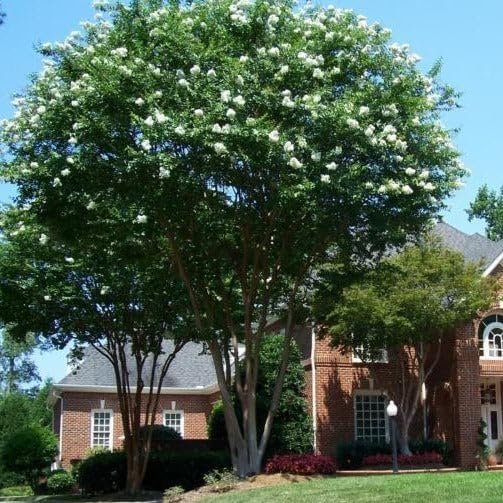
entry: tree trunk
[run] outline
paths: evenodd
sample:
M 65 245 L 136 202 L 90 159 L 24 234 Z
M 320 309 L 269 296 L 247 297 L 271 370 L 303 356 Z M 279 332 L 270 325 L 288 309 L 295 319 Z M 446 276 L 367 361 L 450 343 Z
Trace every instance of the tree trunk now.
M 400 452 L 403 455 L 411 455 L 412 453 L 409 447 L 409 434 L 410 422 L 403 422 L 397 430 L 397 438 L 399 446 Z
M 137 440 L 130 439 L 130 450 L 127 450 L 127 466 L 126 493 L 130 495 L 134 495 L 140 492 L 143 480 L 143 473 L 144 457 L 142 451 L 142 444 Z

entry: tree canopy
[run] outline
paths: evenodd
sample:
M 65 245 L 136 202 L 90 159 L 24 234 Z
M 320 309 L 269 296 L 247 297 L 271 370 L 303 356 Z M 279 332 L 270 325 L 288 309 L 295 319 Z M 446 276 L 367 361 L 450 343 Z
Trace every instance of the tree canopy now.
M 488 186 L 484 185 L 479 190 L 475 199 L 470 205 L 470 207 L 467 211 L 470 221 L 475 218 L 479 218 L 485 220 L 486 224 L 486 233 L 489 239 L 495 240 L 499 240 L 503 239 L 503 185 L 499 191 L 494 190 L 490 190 Z
M 71 248 L 71 255 L 61 255 L 62 265 L 91 249 L 100 250 L 110 263 L 128 264 L 128 245 L 148 256 L 148 247 L 165 251 L 165 258 L 176 271 L 189 297 L 197 336 L 208 340 L 222 395 L 234 466 L 240 475 L 259 471 L 280 397 L 294 323 L 305 320 L 304 296 L 313 268 L 326 260 L 326 252 L 361 262 L 421 231 L 466 174 L 447 129 L 438 121 L 442 112 L 456 106 L 456 94 L 439 80 L 439 64 L 425 76 L 416 65 L 420 58 L 405 45 L 391 43 L 389 31 L 350 11 L 332 8 L 295 9 L 289 0 L 214 0 L 184 4 L 154 0 L 135 0 L 129 5 L 94 2 L 105 14 L 95 23 L 84 23 L 84 33 L 72 33 L 63 43 L 42 45 L 40 50 L 47 58 L 43 71 L 35 77 L 25 94 L 16 97 L 17 116 L 4 124 L 2 139 L 8 151 L 2 162 L 2 175 L 18 187 L 19 228 L 11 232 L 23 232 L 23 212 L 39 225 L 41 247 L 48 237 Z M 255 394 L 258 372 L 258 353 L 271 316 L 284 317 L 286 337 L 270 407 L 260 439 L 257 435 Z M 239 342 L 244 342 L 244 375 L 233 375 L 243 414 L 243 430 L 239 426 L 230 395 L 232 361 L 239 358 Z
M 417 411 L 423 387 L 437 364 L 441 350 L 447 350 L 442 344 L 444 337 L 448 336 L 459 326 L 476 318 L 480 312 L 488 309 L 497 298 L 498 286 L 494 278 L 482 277 L 480 264 L 466 262 L 461 254 L 444 248 L 436 240 L 428 239 L 416 246 L 408 246 L 401 252 L 386 260 L 343 291 L 341 298 L 334 304 L 327 319 L 332 344 L 348 351 L 355 351 L 362 360 L 370 364 L 381 355 L 384 348 L 388 351 L 390 361 L 399 367 L 401 378 L 390 391 L 391 397 L 398 403 L 401 422 L 401 449 L 408 452 L 408 429 Z M 413 373 L 408 374 L 412 364 Z

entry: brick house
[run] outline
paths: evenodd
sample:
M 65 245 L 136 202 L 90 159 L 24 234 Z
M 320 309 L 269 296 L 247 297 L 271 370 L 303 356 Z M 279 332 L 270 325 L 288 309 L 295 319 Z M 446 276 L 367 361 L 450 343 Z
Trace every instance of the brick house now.
M 456 464 L 471 469 L 476 463 L 478 429 L 480 416 L 487 422 L 488 445 L 492 450 L 503 438 L 503 302 L 476 320 L 449 335 L 443 343 L 440 361 L 426 384 L 425 406 L 429 436 L 445 439 L 454 448 Z M 313 423 L 316 452 L 332 455 L 338 442 L 353 439 L 389 441 L 388 420 L 385 413 L 387 390 L 401 378 L 397 367 L 384 350 L 380 361 L 369 365 L 350 354 L 344 354 L 328 345 L 327 341 L 318 339 L 314 329 L 298 326 L 295 337 L 301 351 L 306 372 L 306 396 Z M 121 424 L 112 371 L 109 363 L 97 354 L 88 354 L 79 367 L 54 386 L 54 428 L 60 439 L 60 465 L 68 467 L 72 459 L 81 458 L 88 447 L 99 445 L 116 448 L 121 445 Z M 174 427 L 187 439 L 206 439 L 206 421 L 213 404 L 219 397 L 211 356 L 204 352 L 201 345 L 190 343 L 176 357 L 163 387 L 157 422 Z M 503 278 L 503 242 L 493 242 L 478 234 L 469 235 L 441 222 L 436 228 L 436 232 L 447 247 L 461 252 L 468 261 L 479 261 L 482 265 L 481 274 Z M 421 435 L 419 420 L 412 434 Z

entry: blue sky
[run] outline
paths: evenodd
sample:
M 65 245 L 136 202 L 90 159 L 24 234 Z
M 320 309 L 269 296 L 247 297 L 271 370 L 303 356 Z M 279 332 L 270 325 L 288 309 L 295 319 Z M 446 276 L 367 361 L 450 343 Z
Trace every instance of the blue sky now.
M 426 71 L 439 57 L 443 60 L 443 79 L 463 94 L 461 101 L 462 108 L 444 117 L 449 127 L 462 129 L 454 139 L 463 154 L 463 160 L 473 173 L 466 185 L 449 202 L 450 209 L 445 214 L 445 221 L 467 232 L 484 232 L 483 222 L 468 222 L 465 211 L 482 183 L 499 188 L 503 183 L 502 169 L 503 164 L 502 133 L 503 101 L 501 93 L 503 70 L 501 51 L 503 47 L 503 31 L 500 25 L 503 14 L 503 2 L 499 0 L 486 0 L 479 2 L 464 0 L 343 0 L 333 3 L 338 7 L 350 8 L 368 17 L 371 22 L 378 21 L 392 30 L 394 40 L 400 43 L 410 43 L 412 50 L 423 57 L 422 65 Z M 2 5 L 7 17 L 0 31 L 0 47 L 2 55 L 2 74 L 0 78 L 0 119 L 12 115 L 11 96 L 26 85 L 28 75 L 40 69 L 40 58 L 32 48 L 39 42 L 63 40 L 72 30 L 79 29 L 79 22 L 93 17 L 91 0 L 2 0 Z M 36 356 L 42 376 L 60 379 L 66 372 L 65 352 L 52 352 Z M 0 202 L 8 202 L 14 194 L 13 188 L 0 185 Z

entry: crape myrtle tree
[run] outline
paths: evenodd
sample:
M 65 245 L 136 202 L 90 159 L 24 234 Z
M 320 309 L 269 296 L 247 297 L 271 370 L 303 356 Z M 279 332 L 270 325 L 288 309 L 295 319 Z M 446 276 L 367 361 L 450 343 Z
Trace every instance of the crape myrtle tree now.
M 2 229 L 5 239 L 0 248 L 0 313 L 10 324 L 11 337 L 22 338 L 28 331 L 36 333 L 41 339 L 59 348 L 71 343 L 75 360 L 81 358 L 86 346 L 93 348 L 113 366 L 124 435 L 124 446 L 127 456 L 127 491 L 134 492 L 139 490 L 146 471 L 151 441 L 151 429 L 141 427 L 154 425 L 158 407 L 162 383 L 173 360 L 188 338 L 194 338 L 185 292 L 169 264 L 156 252 L 153 239 L 151 246 L 137 248 L 137 232 L 132 231 L 119 242 L 110 242 L 107 248 L 100 240 L 81 246 L 68 240 L 64 245 L 57 235 L 52 238 L 30 219 L 29 212 L 14 210 L 5 211 L 2 216 Z
M 503 240 L 503 186 L 499 189 L 499 193 L 494 190 L 490 190 L 488 186 L 484 185 L 479 190 L 475 199 L 470 205 L 470 207 L 467 211 L 470 221 L 474 218 L 479 218 L 485 220 L 486 224 L 486 232 L 488 239 L 497 240 Z
M 443 207 L 442 200 L 451 193 L 464 173 L 448 131 L 439 122 L 440 113 L 455 106 L 456 94 L 438 81 L 438 65 L 427 75 L 417 68 L 418 57 L 405 46 L 390 43 L 390 32 L 349 11 L 331 8 L 296 10 L 288 0 L 220 0 L 190 3 L 137 0 L 126 6 L 95 3 L 105 16 L 59 44 L 41 46 L 47 58 L 43 71 L 16 100 L 17 116 L 5 124 L 3 138 L 9 154 L 3 161 L 3 176 L 19 188 L 18 203 L 45 225 L 65 230 L 66 239 L 79 239 L 84 248 L 90 237 L 113 240 L 118 227 L 128 224 L 147 232 L 137 246 L 148 245 L 149 237 L 166 239 L 165 258 L 176 268 L 189 296 L 198 337 L 208 340 L 223 401 L 234 470 L 240 475 L 259 472 L 278 406 L 294 325 L 305 321 L 308 310 L 302 309 L 308 280 L 327 252 L 362 261 L 418 232 Z M 283 319 L 285 336 L 270 405 L 264 424 L 257 428 L 256 397 L 260 347 L 271 316 Z M 237 416 L 231 400 L 231 387 L 235 385 L 242 412 Z M 239 342 L 243 343 L 242 374 L 235 376 Z M 114 211 L 119 203 L 129 211 Z
M 422 393 L 438 363 L 442 351 L 449 349 L 443 342 L 458 327 L 476 318 L 479 312 L 488 309 L 497 297 L 497 284 L 493 278 L 482 277 L 480 264 L 465 262 L 462 254 L 443 248 L 437 241 L 429 238 L 417 245 L 407 247 L 400 253 L 383 261 L 377 267 L 343 290 L 342 295 L 336 302 L 331 298 L 325 299 L 326 304 L 332 305 L 326 320 L 332 344 L 347 351 L 354 351 L 372 367 L 373 361 L 378 360 L 383 348 L 388 351 L 390 364 L 396 365 L 399 377 L 394 384 L 386 383 L 390 396 L 398 405 L 400 430 L 399 441 L 402 454 L 409 454 L 409 428 L 421 405 Z

